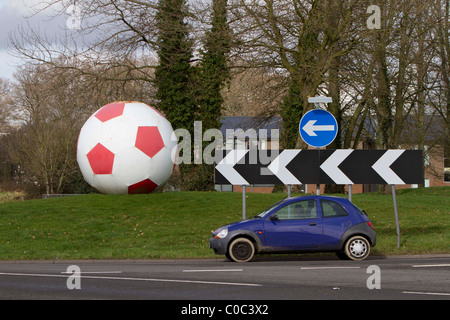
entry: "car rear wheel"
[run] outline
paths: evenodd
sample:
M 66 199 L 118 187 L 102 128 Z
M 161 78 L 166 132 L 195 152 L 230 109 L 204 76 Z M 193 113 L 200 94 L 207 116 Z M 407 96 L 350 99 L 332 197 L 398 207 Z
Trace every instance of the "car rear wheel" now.
M 230 245 L 228 251 L 228 255 L 230 259 L 236 262 L 241 263 L 247 262 L 251 260 L 254 256 L 255 252 L 255 247 L 253 243 L 249 239 L 245 238 L 238 238 L 234 240 L 233 240 Z
M 349 259 L 358 261 L 363 260 L 369 255 L 370 251 L 370 244 L 367 239 L 361 236 L 354 236 L 347 241 L 344 250 L 345 255 L 349 258 Z

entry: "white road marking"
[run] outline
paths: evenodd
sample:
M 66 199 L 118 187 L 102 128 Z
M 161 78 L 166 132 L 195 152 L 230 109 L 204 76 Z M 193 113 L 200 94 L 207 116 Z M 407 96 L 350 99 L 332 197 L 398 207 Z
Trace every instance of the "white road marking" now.
M 431 264 L 427 265 L 412 265 L 412 267 L 416 268 L 420 268 L 437 267 L 450 267 L 450 264 Z
M 446 296 L 450 296 L 450 293 L 441 293 L 425 292 L 413 292 L 405 291 L 401 293 L 408 294 L 425 295 L 429 295 Z
M 187 280 L 165 279 L 139 278 L 119 277 L 111 277 L 89 276 L 80 276 L 84 279 L 92 279 L 115 280 L 140 281 L 157 282 L 185 283 L 200 284 L 214 285 L 233 286 L 246 286 L 259 287 L 263 285 L 257 284 L 246 283 L 224 282 L 207 281 Z M 61 277 L 67 278 L 67 275 L 51 274 L 37 274 L 15 273 L 0 273 L 0 275 L 11 276 L 18 276 L 41 277 L 56 277 L 63 278 Z
M 312 270 L 329 269 L 359 269 L 362 267 L 342 267 L 332 266 L 330 267 L 302 267 L 299 269 L 304 270 Z
M 242 269 L 199 269 L 195 270 L 184 270 L 182 271 L 188 273 L 203 272 L 241 272 L 244 270 Z
M 79 274 L 83 275 L 84 274 L 120 274 L 123 272 L 121 271 L 105 271 L 91 272 L 87 272 L 83 271 Z M 66 274 L 71 275 L 75 274 L 73 272 L 69 272 L 65 271 L 66 272 L 61 272 L 61 274 Z

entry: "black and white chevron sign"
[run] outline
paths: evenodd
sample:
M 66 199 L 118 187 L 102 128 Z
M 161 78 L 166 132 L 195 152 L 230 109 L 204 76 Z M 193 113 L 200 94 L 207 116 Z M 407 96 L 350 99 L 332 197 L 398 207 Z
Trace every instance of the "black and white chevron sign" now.
M 283 184 L 288 185 L 311 184 L 393 184 L 397 185 L 408 184 L 423 184 L 422 151 L 418 150 L 359 150 L 343 149 L 341 150 L 288 150 L 278 151 L 256 150 L 226 150 L 216 152 L 215 184 L 245 185 L 260 184 Z

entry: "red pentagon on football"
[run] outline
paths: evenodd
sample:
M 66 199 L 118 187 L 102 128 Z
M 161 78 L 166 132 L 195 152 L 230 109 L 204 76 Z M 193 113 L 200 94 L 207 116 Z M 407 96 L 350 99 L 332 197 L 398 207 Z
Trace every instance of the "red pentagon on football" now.
M 135 146 L 144 153 L 151 158 L 159 152 L 164 146 L 164 142 L 158 129 L 159 128 L 155 126 L 147 127 L 142 126 L 138 128 Z
M 109 150 L 102 145 L 103 144 L 98 143 L 87 155 L 87 157 L 94 174 L 112 174 L 114 158 L 114 154 Z
M 105 122 L 112 119 L 117 117 L 123 114 L 125 103 L 114 103 L 106 105 L 98 111 L 95 115 L 95 117 L 99 119 L 100 121 Z
M 132 185 L 128 187 L 128 193 L 131 194 L 145 194 L 153 192 L 153 191 L 159 186 L 149 179 L 147 179 Z

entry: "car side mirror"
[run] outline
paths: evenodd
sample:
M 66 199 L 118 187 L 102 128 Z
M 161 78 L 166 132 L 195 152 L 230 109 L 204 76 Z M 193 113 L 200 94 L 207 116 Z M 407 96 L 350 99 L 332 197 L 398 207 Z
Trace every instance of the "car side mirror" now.
M 273 221 L 279 221 L 278 215 L 276 214 L 274 214 L 270 216 L 270 220 Z

